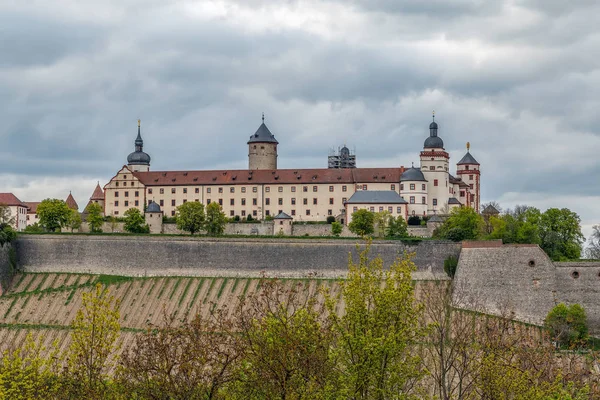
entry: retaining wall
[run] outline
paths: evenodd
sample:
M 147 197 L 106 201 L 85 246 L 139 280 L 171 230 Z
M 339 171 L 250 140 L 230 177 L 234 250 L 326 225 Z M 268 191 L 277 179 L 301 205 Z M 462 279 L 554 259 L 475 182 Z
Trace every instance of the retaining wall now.
M 224 238 L 220 239 L 202 238 L 146 236 L 112 236 L 20 235 L 15 244 L 18 263 L 23 270 L 33 272 L 68 272 L 138 276 L 171 275 L 202 276 L 241 276 L 248 277 L 259 276 L 264 272 L 270 276 L 295 277 L 307 277 L 313 275 L 328 277 L 345 276 L 349 252 L 356 255 L 357 240 L 282 239 L 240 239 Z M 416 253 L 413 259 L 419 270 L 414 274 L 415 279 L 447 279 L 443 269 L 444 260 L 451 255 L 458 256 L 460 249 L 460 243 L 424 241 L 416 245 L 406 245 L 399 241 L 379 241 L 372 244 L 372 255 L 380 255 L 388 266 L 398 256 L 405 252 Z

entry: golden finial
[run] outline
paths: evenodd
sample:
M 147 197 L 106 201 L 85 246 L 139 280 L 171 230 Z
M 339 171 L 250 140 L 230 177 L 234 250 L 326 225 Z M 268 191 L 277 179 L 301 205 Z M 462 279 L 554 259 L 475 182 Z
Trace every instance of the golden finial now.
M 138 119 L 138 126 L 139 128 L 141 124 L 141 120 L 139 119 Z
M 467 142 L 466 147 L 468 152 L 470 149 L 470 142 Z
M 432 110 L 432 117 L 434 121 L 435 118 L 435 110 Z

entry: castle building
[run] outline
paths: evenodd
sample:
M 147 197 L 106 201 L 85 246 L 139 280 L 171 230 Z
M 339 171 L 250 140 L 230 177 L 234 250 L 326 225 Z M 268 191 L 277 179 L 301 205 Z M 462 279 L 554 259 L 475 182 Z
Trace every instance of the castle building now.
M 13 193 L 0 193 L 0 205 L 7 207 L 8 211 L 8 215 L 5 216 L 10 220 L 12 228 L 18 231 L 23 231 L 27 225 L 27 205 L 16 197 Z
M 429 127 L 429 135 L 420 154 L 421 167 L 355 168 L 277 169 L 277 141 L 265 123 L 263 114 L 262 123 L 248 141 L 248 170 L 150 171 L 150 156 L 144 153 L 139 121 L 135 149 L 127 158 L 127 162 L 104 187 L 103 203 L 105 215 L 122 216 L 127 209 L 134 207 L 141 210 L 154 201 L 167 218 L 175 216 L 177 206 L 189 201 L 201 202 L 206 205 L 217 201 L 227 216 L 260 219 L 285 214 L 297 221 L 323 221 L 331 215 L 344 223 L 348 223 L 347 215 L 357 208 L 372 208 L 376 211 L 392 209 L 392 215 L 412 216 L 425 216 L 448 213 L 452 208 L 464 206 L 479 208 L 479 165 L 468 151 L 457 167 L 457 177 L 452 176 L 449 170 L 450 158 L 438 133 L 438 125 L 434 120 Z M 352 196 L 361 191 L 375 191 L 379 192 L 357 196 L 347 205 Z M 468 183 L 462 180 L 472 176 L 477 178 Z
M 331 150 L 328 159 L 328 168 L 337 169 L 356 168 L 356 155 L 350 151 L 350 149 L 344 145 L 343 147 L 336 152 Z

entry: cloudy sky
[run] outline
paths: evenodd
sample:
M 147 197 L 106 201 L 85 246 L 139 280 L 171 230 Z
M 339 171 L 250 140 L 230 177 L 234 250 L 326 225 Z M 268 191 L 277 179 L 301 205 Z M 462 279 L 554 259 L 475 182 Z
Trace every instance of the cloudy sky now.
M 146 150 L 152 157 L 152 170 L 239 168 L 247 167 L 247 139 L 259 126 L 261 112 L 265 112 L 267 124 L 280 142 L 279 164 L 282 168 L 325 167 L 328 150 L 345 143 L 356 150 L 359 166 L 406 166 L 416 162 L 434 109 L 446 147 L 455 163 L 463 155 L 466 141 L 471 141 L 472 153 L 482 165 L 482 201 L 496 200 L 505 208 L 524 203 L 542 208 L 567 206 L 581 215 L 585 234 L 600 221 L 600 58 L 599 2 L 595 0 L 431 0 L 237 0 L 214 1 L 114 0 L 0 0 L 0 192 L 11 191 L 26 202 L 67 195 L 70 190 L 83 207 L 97 180 L 104 184 L 124 163 L 132 149 L 139 117 Z

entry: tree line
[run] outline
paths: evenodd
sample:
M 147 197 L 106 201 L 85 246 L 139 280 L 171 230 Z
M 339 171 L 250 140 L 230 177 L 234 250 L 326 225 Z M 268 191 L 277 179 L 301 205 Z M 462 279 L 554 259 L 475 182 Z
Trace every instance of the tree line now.
M 72 323 L 70 347 L 63 353 L 56 347 L 46 349 L 38 342 L 29 339 L 26 345 L 4 353 L 0 365 L 0 398 L 21 399 L 240 399 L 521 399 L 526 400 L 599 398 L 600 389 L 591 364 L 599 361 L 597 354 L 558 353 L 548 332 L 504 318 L 488 317 L 475 313 L 455 310 L 451 299 L 460 296 L 460 288 L 442 282 L 427 284 L 417 301 L 411 273 L 416 269 L 409 256 L 400 257 L 390 266 L 385 266 L 380 258 L 371 258 L 367 247 L 356 260 L 350 260 L 347 278 L 340 282 L 339 290 L 323 289 L 321 302 L 306 294 L 307 287 L 299 282 L 291 288 L 276 279 L 262 279 L 258 291 L 240 297 L 239 305 L 232 309 L 212 307 L 209 316 L 197 315 L 189 321 L 178 321 L 166 314 L 162 326 L 152 326 L 136 335 L 135 343 L 118 355 L 117 340 L 120 333 L 118 301 L 102 285 L 83 295 L 82 306 Z M 581 349 L 583 342 L 576 340 L 571 345 Z

